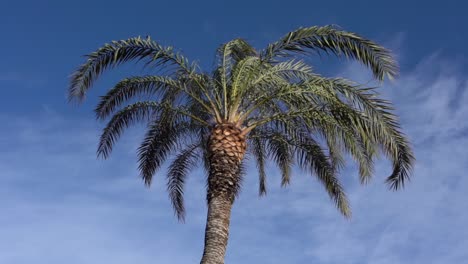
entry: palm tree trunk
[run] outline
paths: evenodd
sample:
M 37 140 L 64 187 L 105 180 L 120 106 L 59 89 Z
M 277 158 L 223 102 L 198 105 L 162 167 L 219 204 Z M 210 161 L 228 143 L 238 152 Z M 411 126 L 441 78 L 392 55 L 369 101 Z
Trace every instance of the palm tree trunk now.
M 245 153 L 246 145 L 245 138 L 242 134 L 240 129 L 232 124 L 218 124 L 213 129 L 208 144 L 210 168 L 208 179 L 208 184 L 207 197 L 208 207 L 207 222 L 205 232 L 205 246 L 201 264 L 223 264 L 228 240 L 231 209 L 236 195 L 240 186 L 240 175 L 241 163 Z
M 230 219 L 232 204 L 229 200 L 224 197 L 216 197 L 209 202 L 208 209 L 208 213 L 205 234 L 205 246 L 201 264 L 223 264 L 228 240 Z

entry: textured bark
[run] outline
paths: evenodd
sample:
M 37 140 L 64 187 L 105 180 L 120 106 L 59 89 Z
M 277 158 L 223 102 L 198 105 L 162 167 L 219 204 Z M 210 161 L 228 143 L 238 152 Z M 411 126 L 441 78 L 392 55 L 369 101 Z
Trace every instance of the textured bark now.
M 240 166 L 245 153 L 246 147 L 245 137 L 241 134 L 241 130 L 233 124 L 218 124 L 212 129 L 208 144 L 209 152 L 210 169 L 208 179 L 208 186 L 207 195 L 208 209 L 207 222 L 205 232 L 205 246 L 201 264 L 223 264 L 228 240 L 231 209 L 236 195 L 240 186 Z
M 207 221 L 205 232 L 205 246 L 201 264 L 223 264 L 228 240 L 229 232 L 230 217 L 232 204 L 227 197 L 217 196 L 209 201 Z

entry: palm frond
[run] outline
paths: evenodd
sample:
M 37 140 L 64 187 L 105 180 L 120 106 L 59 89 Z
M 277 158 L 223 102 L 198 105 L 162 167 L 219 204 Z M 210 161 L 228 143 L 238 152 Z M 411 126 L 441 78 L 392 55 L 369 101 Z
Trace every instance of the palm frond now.
M 152 177 L 156 171 L 165 162 L 167 158 L 178 145 L 179 142 L 187 133 L 194 132 L 193 127 L 183 119 L 187 117 L 187 116 L 174 111 L 170 108 L 164 108 L 159 117 L 149 124 L 143 141 L 138 149 L 138 160 L 140 173 L 146 185 L 150 186 Z
M 331 115 L 340 126 L 334 128 L 339 139 L 343 144 L 345 150 L 350 153 L 359 166 L 359 174 L 361 183 L 365 184 L 369 181 L 373 171 L 373 157 L 377 151 L 376 149 L 377 145 L 375 140 L 366 133 L 361 124 L 368 122 L 368 118 L 354 109 L 344 104 L 329 104 Z
M 255 159 L 259 177 L 259 195 L 261 196 L 266 195 L 266 180 L 265 163 L 267 153 L 265 147 L 265 143 L 263 139 L 259 137 L 255 137 L 255 135 L 253 135 L 250 142 L 251 150 L 250 150 Z
M 264 82 L 272 84 L 277 84 L 278 79 L 273 77 L 280 77 L 280 81 L 285 81 L 288 83 L 294 83 L 303 80 L 307 80 L 313 71 L 311 66 L 300 60 L 296 60 L 292 59 L 278 63 L 264 70 L 264 71 L 257 75 L 257 78 L 253 82 L 254 85 L 259 83 Z M 270 82 L 273 81 L 273 83 Z
M 294 122 L 302 124 L 312 130 L 318 131 L 326 138 L 337 140 L 342 143 L 343 148 L 352 154 L 353 158 L 358 162 L 361 182 L 367 182 L 372 173 L 373 165 L 372 158 L 375 152 L 376 142 L 373 138 L 368 136 L 364 130 L 357 124 L 368 122 L 366 116 L 362 115 L 359 111 L 340 101 L 336 94 L 316 82 L 311 86 L 311 82 L 307 82 L 293 90 L 288 88 L 284 93 L 271 96 L 272 100 L 276 100 L 281 99 L 282 107 L 273 108 L 271 103 L 265 105 L 265 111 L 261 112 L 250 120 L 247 130 L 259 126 L 273 122 Z M 339 157 L 337 148 L 330 150 L 335 151 L 334 159 Z
M 342 169 L 345 165 L 345 159 L 344 159 L 342 151 L 343 147 L 334 135 L 330 135 L 332 136 L 326 136 L 325 139 L 327 144 L 329 157 L 332 166 L 335 172 L 338 173 L 340 169 Z
M 191 168 L 195 166 L 198 159 L 197 153 L 196 152 L 200 145 L 198 144 L 193 144 L 188 146 L 178 154 L 169 167 L 167 175 L 167 188 L 171 202 L 177 217 L 180 221 L 184 221 L 185 216 L 184 197 L 183 199 L 184 190 L 183 192 L 185 180 Z
M 281 172 L 281 186 L 285 187 L 290 184 L 291 171 L 291 167 L 293 162 L 292 152 L 290 146 L 286 140 L 282 137 L 280 133 L 274 132 L 267 137 L 268 152 L 275 163 Z
M 138 77 L 127 78 L 116 84 L 114 88 L 110 89 L 105 96 L 102 96 L 100 101 L 95 109 L 96 117 L 99 119 L 106 119 L 118 106 L 136 96 L 146 95 L 153 96 L 165 91 L 168 91 L 173 94 L 180 90 L 176 81 L 171 78 L 163 76 L 142 76 Z
M 132 60 L 146 60 L 146 64 L 151 64 L 157 66 L 169 66 L 174 65 L 178 71 L 189 73 L 195 72 L 196 67 L 194 64 L 190 64 L 186 58 L 179 53 L 174 51 L 172 47 L 164 47 L 149 38 L 144 39 L 138 37 L 125 40 L 115 41 L 105 45 L 96 51 L 87 56 L 87 61 L 78 68 L 76 72 L 71 75 L 71 83 L 69 89 L 69 100 L 76 100 L 80 101 L 84 99 L 85 94 L 99 76 L 107 69 Z
M 369 136 L 369 130 L 363 129 L 362 124 L 366 124 L 370 122 L 371 118 L 363 112 L 361 107 L 353 102 L 348 103 L 342 100 L 343 98 L 339 94 L 340 90 L 336 86 L 342 84 L 343 80 L 338 82 L 334 79 L 323 78 L 313 73 L 303 85 L 307 88 L 299 98 L 296 94 L 291 94 L 289 101 L 293 103 L 296 108 L 301 109 L 306 108 L 308 104 L 317 104 L 322 106 L 320 112 L 306 112 L 300 116 L 308 126 L 317 130 L 323 135 L 328 142 L 331 153 L 334 157 L 339 159 L 338 152 L 339 148 L 333 148 L 332 141 L 339 140 L 338 144 L 344 147 L 347 152 L 351 153 L 353 157 L 359 165 L 359 173 L 362 184 L 368 182 L 373 170 L 373 158 L 377 151 L 377 140 L 373 137 Z M 355 87 L 350 86 L 352 90 Z
M 388 50 L 375 43 L 356 34 L 337 29 L 331 26 L 326 26 L 322 27 L 314 26 L 315 27 L 301 28 L 289 33 L 278 41 L 269 45 L 261 54 L 262 59 L 266 61 L 270 61 L 276 58 L 289 56 L 292 53 L 299 53 L 303 54 L 310 50 L 317 52 L 323 51 L 327 53 L 330 52 L 338 56 L 344 55 L 349 58 L 355 59 L 359 61 L 370 68 L 377 79 L 383 80 L 385 76 L 392 78 L 398 76 L 398 67 L 391 54 Z
M 157 112 L 161 109 L 161 104 L 154 102 L 137 102 L 126 107 L 114 115 L 112 119 L 108 123 L 104 129 L 99 141 L 97 152 L 98 157 L 102 157 L 106 159 L 110 154 L 115 143 L 122 133 L 124 129 L 137 122 L 146 120 Z
M 323 184 L 330 197 L 335 203 L 336 206 L 345 217 L 351 217 L 351 212 L 347 198 L 343 188 L 340 183 L 328 159 L 320 145 L 310 137 L 305 136 L 298 142 L 293 142 L 295 145 L 296 156 L 299 166 L 303 169 L 312 173 L 317 176 L 318 180 Z
M 220 46 L 217 50 L 217 56 L 219 65 L 225 65 L 227 69 L 234 64 L 234 63 L 243 59 L 250 56 L 256 56 L 257 52 L 246 40 L 239 38 L 230 41 Z
M 224 119 L 228 119 L 228 109 L 229 101 L 228 103 L 229 93 L 228 86 L 229 86 L 228 82 L 230 79 L 230 75 L 234 64 L 248 56 L 253 56 L 257 53 L 254 48 L 244 40 L 240 39 L 235 39 L 231 41 L 222 45 L 217 51 L 217 56 L 219 61 L 218 74 L 220 78 L 220 84 L 222 88 L 222 94 L 217 96 L 222 98 L 223 102 L 223 106 Z
M 409 180 L 409 176 L 413 166 L 414 160 L 414 156 L 410 146 L 406 137 L 402 132 L 396 116 L 391 112 L 393 108 L 390 102 L 379 98 L 377 93 L 371 88 L 360 88 L 349 81 L 341 78 L 330 79 L 322 78 L 316 75 L 315 79 L 320 83 L 324 83 L 328 84 L 329 88 L 340 94 L 345 98 L 355 107 L 356 111 L 350 111 L 347 104 L 340 104 L 340 109 L 347 113 L 341 116 L 348 120 L 349 124 L 355 126 L 356 131 L 359 135 L 362 146 L 370 156 L 366 158 L 369 165 L 372 160 L 372 156 L 375 152 L 374 148 L 376 144 L 380 144 L 383 151 L 392 161 L 393 165 L 393 172 L 387 179 L 391 189 L 395 190 L 404 186 L 405 181 Z M 366 182 L 368 179 L 362 177 L 360 182 Z M 370 175 L 371 171 L 366 173 Z
M 319 181 L 323 184 L 328 194 L 342 214 L 347 217 L 351 217 L 351 212 L 349 206 L 348 201 L 336 173 L 331 163 L 329 158 L 325 153 L 322 147 L 312 138 L 311 134 L 307 133 L 301 126 L 290 120 L 288 121 L 271 123 L 262 135 L 264 138 L 269 139 L 268 143 L 273 145 L 270 145 L 269 151 L 275 153 L 281 153 L 279 160 L 286 160 L 286 164 L 289 166 L 291 165 L 293 154 L 299 167 L 317 177 Z M 281 148 L 283 148 L 279 151 L 275 151 L 271 147 L 275 144 Z
M 245 58 L 240 61 L 233 67 L 231 77 L 232 79 L 231 84 L 231 88 L 228 92 L 229 101 L 227 99 L 228 105 L 228 112 L 229 120 L 234 120 L 235 116 L 239 114 L 238 111 L 241 106 L 241 102 L 249 96 L 245 93 L 248 93 L 250 87 L 250 83 L 255 76 L 259 73 L 261 67 L 259 58 L 255 56 L 250 56 Z
M 363 132 L 367 135 L 373 138 L 374 141 L 380 143 L 385 154 L 392 160 L 393 166 L 393 172 L 387 179 L 390 188 L 396 190 L 404 186 L 405 182 L 409 180 L 409 177 L 415 160 L 413 152 L 405 134 L 401 132 L 401 129 L 396 116 L 390 111 L 393 110 L 392 104 L 388 101 L 378 98 L 376 93 L 371 89 L 366 88 L 362 89 L 358 89 L 350 85 L 342 79 L 336 79 L 336 83 L 335 87 L 346 97 L 359 106 L 368 118 L 369 122 L 361 123 Z
M 208 75 L 204 74 L 199 74 L 193 73 L 188 76 L 182 76 L 181 81 L 180 89 L 186 93 L 190 98 L 190 100 L 196 101 L 197 104 L 199 104 L 198 108 L 203 108 L 205 112 L 212 114 L 218 122 L 222 122 L 221 112 L 222 114 L 222 105 L 221 100 L 216 89 L 214 89 L 212 79 Z
M 388 148 L 391 146 L 387 145 L 385 147 L 387 154 L 391 157 L 393 165 L 393 170 L 392 174 L 388 177 L 386 181 L 391 189 L 397 190 L 404 187 L 405 183 L 410 180 L 410 175 L 412 171 L 414 164 L 415 158 L 408 141 L 405 137 L 403 133 L 399 131 L 399 129 L 395 128 L 393 137 L 394 136 L 396 143 L 396 152 L 389 151 Z

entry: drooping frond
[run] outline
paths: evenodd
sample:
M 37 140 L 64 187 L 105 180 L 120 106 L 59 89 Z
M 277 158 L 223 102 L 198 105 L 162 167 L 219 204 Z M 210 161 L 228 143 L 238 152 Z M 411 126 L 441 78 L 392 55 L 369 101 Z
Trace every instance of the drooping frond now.
M 337 105 L 331 104 L 335 109 L 334 115 L 337 119 L 348 123 L 343 123 L 345 127 L 353 127 L 357 136 L 356 138 L 364 151 L 360 158 L 356 159 L 365 165 L 360 167 L 361 181 L 364 183 L 368 181 L 368 177 L 373 173 L 366 168 L 371 168 L 372 157 L 375 153 L 375 147 L 379 144 L 382 150 L 392 161 L 394 168 L 392 175 L 386 179 L 392 189 L 398 189 L 408 179 L 414 161 L 414 157 L 408 142 L 405 136 L 400 130 L 400 126 L 395 115 L 390 112 L 393 108 L 390 102 L 379 98 L 372 88 L 362 88 L 345 79 L 339 78 L 329 79 L 314 75 L 315 84 L 323 86 L 349 101 Z M 352 106 L 355 110 L 351 109 Z
M 151 185 L 151 180 L 156 170 L 160 168 L 167 158 L 178 145 L 179 142 L 187 133 L 192 132 L 191 129 L 190 124 L 181 120 L 184 116 L 167 108 L 166 108 L 155 121 L 149 124 L 146 134 L 143 141 L 138 149 L 138 158 L 140 174 L 147 186 Z
M 267 152 L 266 152 L 264 139 L 257 137 L 254 134 L 250 142 L 251 152 L 255 159 L 259 177 L 259 195 L 262 196 L 266 194 L 266 179 L 265 164 L 267 156 Z
M 137 122 L 148 120 L 151 116 L 157 113 L 161 108 L 161 104 L 154 102 L 138 102 L 133 104 L 126 107 L 114 115 L 107 125 L 104 129 L 102 134 L 100 138 L 97 153 L 98 157 L 102 157 L 106 159 L 110 154 L 115 143 L 122 133 L 125 128 L 127 128 Z
M 268 150 L 273 157 L 274 161 L 278 164 L 284 163 L 286 168 L 290 168 L 289 167 L 295 158 L 299 167 L 305 171 L 315 175 L 319 181 L 323 184 L 328 194 L 342 214 L 349 218 L 351 214 L 346 196 L 338 178 L 336 172 L 333 168 L 329 158 L 325 153 L 321 146 L 312 138 L 313 137 L 294 122 L 285 122 L 278 122 L 272 123 L 260 132 L 256 131 L 258 136 L 268 142 L 269 146 Z M 283 175 L 282 181 L 284 185 L 285 179 Z M 288 176 L 287 181 L 289 181 L 289 169 Z
M 179 220 L 184 221 L 185 216 L 184 197 L 183 199 L 184 190 L 183 192 L 185 180 L 187 176 L 191 169 L 195 166 L 198 159 L 199 158 L 196 152 L 200 145 L 199 143 L 190 145 L 181 151 L 174 159 L 169 167 L 167 175 L 167 190 L 168 190 L 170 199 L 176 215 Z
M 398 73 L 398 67 L 391 55 L 390 51 L 369 40 L 362 37 L 354 33 L 339 30 L 331 26 L 315 27 L 301 28 L 291 32 L 278 41 L 269 45 L 261 54 L 262 59 L 268 61 L 274 60 L 275 58 L 288 56 L 292 53 L 306 53 L 308 49 L 317 52 L 323 51 L 327 53 L 330 52 L 338 56 L 342 55 L 359 61 L 370 68 L 377 79 L 383 80 L 385 76 L 392 78 L 396 77 Z
M 301 70 L 303 80 L 302 84 L 286 85 L 282 86 L 283 88 L 263 95 L 256 98 L 253 105 L 259 110 L 256 115 L 246 112 L 251 116 L 250 122 L 252 127 L 261 125 L 276 120 L 285 120 L 299 117 L 313 129 L 318 131 L 327 139 L 335 138 L 340 140 L 333 145 L 336 154 L 340 146 L 352 155 L 359 165 L 359 170 L 362 184 L 368 182 L 373 170 L 373 158 L 377 152 L 377 148 L 380 144 L 382 149 L 394 163 L 394 171 L 392 179 L 402 182 L 406 179 L 412 164 L 413 156 L 404 136 L 399 130 L 399 126 L 395 119 L 394 115 L 390 113 L 391 107 L 386 101 L 377 98 L 375 94 L 371 94 L 367 88 L 361 89 L 357 86 L 344 79 L 329 79 Z M 398 187 L 398 183 L 391 186 Z M 316 109 L 309 107 L 315 105 Z
M 332 135 L 333 136 L 327 137 L 325 138 L 327 145 L 328 151 L 328 155 L 333 169 L 337 174 L 345 165 L 345 160 L 343 156 L 343 147 L 339 140 L 336 139 L 336 136 Z
M 165 76 L 143 76 L 141 77 L 137 77 L 127 78 L 121 81 L 113 88 L 108 91 L 106 95 L 101 97 L 101 100 L 95 109 L 96 117 L 101 120 L 106 118 L 120 105 L 137 96 L 156 96 L 164 92 L 177 93 L 179 90 L 177 81 Z
M 343 79 L 335 79 L 337 84 L 335 87 L 339 91 L 346 97 L 358 105 L 369 118 L 370 122 L 362 124 L 365 133 L 372 137 L 375 141 L 380 143 L 383 151 L 392 160 L 393 166 L 393 173 L 386 179 L 392 189 L 396 190 L 403 186 L 408 179 L 413 166 L 414 160 L 414 156 L 408 141 L 402 132 L 396 116 L 390 112 L 393 108 L 390 102 L 382 99 L 378 98 L 376 93 L 371 89 L 358 89 L 350 85 L 349 82 L 344 82 Z
M 267 148 L 269 155 L 275 163 L 281 172 L 281 184 L 283 187 L 289 185 L 290 181 L 291 174 L 291 167 L 293 163 L 293 160 L 291 148 L 287 141 L 286 142 L 279 132 L 274 132 L 267 137 L 267 144 L 268 148 Z
M 139 37 L 113 42 L 105 45 L 96 51 L 87 56 L 87 61 L 82 65 L 78 69 L 71 77 L 71 84 L 69 88 L 69 100 L 75 99 L 79 101 L 83 99 L 88 90 L 99 76 L 107 69 L 132 60 L 145 60 L 147 64 L 151 64 L 157 66 L 176 66 L 176 70 L 190 74 L 195 71 L 196 66 L 189 63 L 188 60 L 179 53 L 174 51 L 172 47 L 164 47 L 149 38 L 143 39 Z
M 323 185 L 331 198 L 335 203 L 340 212 L 346 217 L 350 217 L 351 213 L 346 195 L 342 186 L 330 163 L 329 162 L 328 158 L 318 143 L 314 141 L 311 137 L 306 136 L 291 143 L 295 145 L 296 156 L 298 164 L 301 168 L 314 174 Z

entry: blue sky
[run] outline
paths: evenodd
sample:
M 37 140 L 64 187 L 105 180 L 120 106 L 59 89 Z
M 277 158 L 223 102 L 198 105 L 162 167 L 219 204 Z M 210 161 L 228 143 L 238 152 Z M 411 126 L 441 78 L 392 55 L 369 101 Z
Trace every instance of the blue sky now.
M 95 150 L 102 123 L 95 122 L 92 110 L 98 96 L 122 77 L 140 73 L 139 68 L 130 64 L 104 76 L 90 93 L 87 101 L 80 107 L 68 105 L 66 99 L 68 76 L 83 60 L 83 56 L 108 41 L 148 35 L 164 44 L 173 45 L 208 69 L 212 64 L 215 47 L 235 37 L 244 37 L 259 48 L 300 26 L 335 24 L 377 41 L 393 50 L 401 64 L 401 76 L 396 82 L 383 84 L 381 92 L 395 103 L 404 128 L 414 145 L 417 161 L 413 182 L 402 192 L 388 192 L 383 182 L 391 170 L 386 161 L 377 162 L 375 179 L 367 186 L 359 186 L 354 166 L 350 163 L 342 174 L 353 208 L 353 219 L 346 220 L 340 216 L 319 184 L 311 177 L 297 172 L 288 189 L 281 189 L 278 173 L 273 166 L 269 168 L 269 195 L 258 199 L 256 175 L 252 174 L 245 179 L 244 188 L 234 208 L 226 263 L 403 263 L 462 263 L 468 259 L 468 231 L 467 180 L 468 112 L 468 37 L 465 33 L 468 21 L 464 13 L 468 6 L 461 1 L 383 1 L 338 1 L 315 3 L 311 1 L 184 1 L 2 1 L 0 8 L 1 56 L 0 65 L 0 86 L 3 101 L 0 105 L 0 229 L 0 263 L 115 263 L 197 263 L 201 256 L 206 212 L 203 174 L 196 170 L 189 179 L 186 190 L 187 219 L 185 224 L 178 223 L 172 212 L 165 188 L 163 171 L 157 175 L 151 188 L 145 188 L 137 175 L 135 151 L 142 134 L 141 128 L 130 129 L 119 143 L 111 158 L 105 161 L 96 159 Z M 357 64 L 324 57 L 315 66 L 320 73 L 347 76 L 363 82 L 371 80 L 368 71 Z

